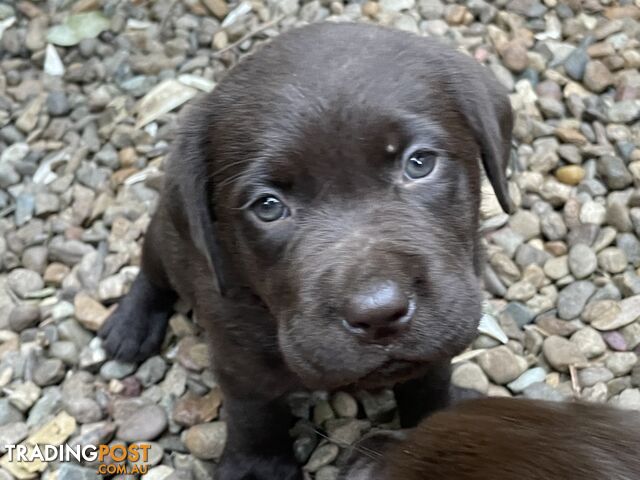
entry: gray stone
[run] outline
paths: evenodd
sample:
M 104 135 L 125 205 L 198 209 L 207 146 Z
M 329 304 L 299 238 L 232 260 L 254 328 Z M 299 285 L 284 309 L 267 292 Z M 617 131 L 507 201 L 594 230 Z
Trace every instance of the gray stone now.
M 165 429 L 167 425 L 167 416 L 164 409 L 156 405 L 147 405 L 133 412 L 125 418 L 120 421 L 116 435 L 120 439 L 129 442 L 153 440 L 159 436 Z
M 628 187 L 632 183 L 633 179 L 622 159 L 618 157 L 610 155 L 606 155 L 601 157 L 597 164 L 598 173 L 610 189 L 617 190 Z
M 42 289 L 44 286 L 44 282 L 41 276 L 36 272 L 22 268 L 18 268 L 11 271 L 8 276 L 8 285 L 14 293 L 16 293 L 19 297 L 24 298 L 33 292 Z
M 571 273 L 578 279 L 584 279 L 591 275 L 596 269 L 598 265 L 598 260 L 593 250 L 586 245 L 581 243 L 573 246 L 569 251 L 568 262 Z
M 591 296 L 595 291 L 595 287 L 591 282 L 585 281 L 576 281 L 559 292 L 557 304 L 558 312 L 559 317 L 566 320 L 570 320 L 579 316 Z
M 585 327 L 575 332 L 571 337 L 571 340 L 585 356 L 586 358 L 590 359 L 602 355 L 606 350 L 606 344 L 598 331 L 590 327 Z
M 543 344 L 543 351 L 546 359 L 555 369 L 562 372 L 566 372 L 571 365 L 580 368 L 587 366 L 587 359 L 579 349 L 577 345 L 562 337 L 555 335 L 546 338 Z
M 515 355 L 507 346 L 500 346 L 483 352 L 478 358 L 478 362 L 483 370 L 492 381 L 500 385 L 506 384 L 514 380 L 522 374 L 527 368 L 527 363 L 525 359 Z
M 451 381 L 455 385 L 461 388 L 466 388 L 478 391 L 482 393 L 486 394 L 488 390 L 489 384 L 487 377 L 480 367 L 476 364 L 471 362 L 465 362 L 456 367 L 453 372 Z
M 37 324 L 40 318 L 40 310 L 36 305 L 30 304 L 20 304 L 13 308 L 9 316 L 9 324 L 12 329 L 17 332 L 20 332 Z
M 586 387 L 592 387 L 598 383 L 605 383 L 614 378 L 613 373 L 609 369 L 599 366 L 594 367 L 588 367 L 583 369 L 578 372 L 578 379 L 581 386 Z
M 614 247 L 608 247 L 600 252 L 597 257 L 598 265 L 607 272 L 614 274 L 623 272 L 628 264 L 626 256 L 622 249 Z
M 544 369 L 540 367 L 536 367 L 526 371 L 520 375 L 517 379 L 509 383 L 507 386 L 512 392 L 516 393 L 520 393 L 527 389 L 530 386 L 535 383 L 545 381 L 546 373 Z
M 153 356 L 146 360 L 138 369 L 135 375 L 144 387 L 148 387 L 157 383 L 163 379 L 168 368 L 166 362 L 159 356 Z
M 58 359 L 48 359 L 39 363 L 36 367 L 33 373 L 33 380 L 37 385 L 42 387 L 59 383 L 64 378 L 65 372 L 65 367 L 62 361 Z
M 611 352 L 605 362 L 606 367 L 617 377 L 627 375 L 638 362 L 638 356 L 632 352 Z
M 212 422 L 203 424 L 196 425 L 190 428 L 184 433 L 183 440 L 188 449 L 195 457 L 206 460 L 219 459 L 226 443 L 227 433 L 226 424 L 223 422 Z

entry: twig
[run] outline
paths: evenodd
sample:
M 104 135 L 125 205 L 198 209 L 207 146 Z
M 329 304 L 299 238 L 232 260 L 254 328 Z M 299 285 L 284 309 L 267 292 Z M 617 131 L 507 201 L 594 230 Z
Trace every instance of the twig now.
M 214 58 L 218 58 L 226 52 L 235 48 L 241 44 L 245 41 L 260 33 L 265 30 L 274 26 L 282 20 L 286 16 L 282 15 L 260 26 L 254 30 L 246 34 L 238 40 L 230 44 L 222 49 L 218 51 L 213 54 Z
M 576 368 L 575 365 L 569 365 L 569 373 L 570 373 L 572 389 L 576 397 L 579 397 L 581 389 Z

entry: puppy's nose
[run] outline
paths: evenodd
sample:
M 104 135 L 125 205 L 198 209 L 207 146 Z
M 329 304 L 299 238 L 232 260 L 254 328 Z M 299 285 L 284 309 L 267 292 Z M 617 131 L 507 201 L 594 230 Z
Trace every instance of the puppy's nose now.
M 379 340 L 394 335 L 407 327 L 412 317 L 415 306 L 413 301 L 406 296 L 398 284 L 392 281 L 386 281 L 373 284 L 352 296 L 347 302 L 345 310 L 345 325 L 350 332 L 362 335 L 374 340 Z

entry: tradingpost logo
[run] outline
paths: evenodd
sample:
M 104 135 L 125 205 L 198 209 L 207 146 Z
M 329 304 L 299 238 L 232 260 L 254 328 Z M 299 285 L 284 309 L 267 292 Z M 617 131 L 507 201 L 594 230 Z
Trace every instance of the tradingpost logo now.
M 6 457 L 10 464 L 17 463 L 22 465 L 36 463 L 41 464 L 54 461 L 61 462 L 74 462 L 86 464 L 93 464 L 97 462 L 96 473 L 100 475 L 145 475 L 149 469 L 148 460 L 150 444 L 138 443 L 128 446 L 124 444 L 71 446 L 67 444 L 57 445 L 27 445 L 23 444 L 13 445 L 5 445 Z

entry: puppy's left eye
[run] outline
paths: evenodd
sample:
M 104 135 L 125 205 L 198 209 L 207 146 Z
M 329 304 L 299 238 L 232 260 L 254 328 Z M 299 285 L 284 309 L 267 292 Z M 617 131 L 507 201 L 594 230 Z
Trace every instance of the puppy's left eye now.
M 404 167 L 404 175 L 410 179 L 419 179 L 425 177 L 431 173 L 435 166 L 437 158 L 437 156 L 434 152 L 424 149 L 418 149 L 411 153 L 406 159 Z
M 261 197 L 253 203 L 251 207 L 256 216 L 263 222 L 272 222 L 283 218 L 288 215 L 288 210 L 285 204 L 278 198 L 272 195 L 266 195 Z

